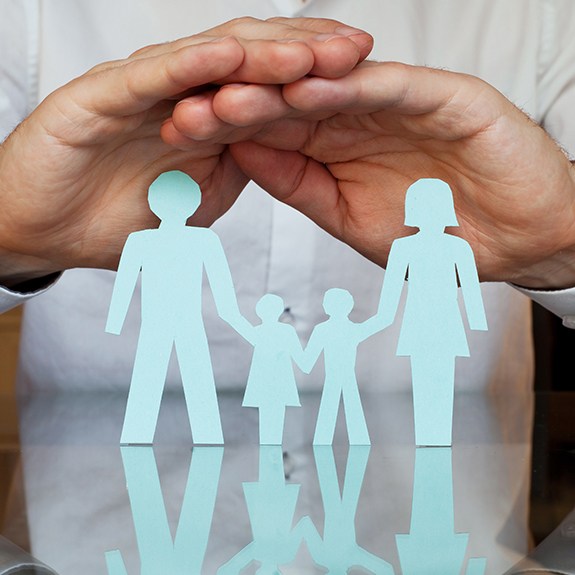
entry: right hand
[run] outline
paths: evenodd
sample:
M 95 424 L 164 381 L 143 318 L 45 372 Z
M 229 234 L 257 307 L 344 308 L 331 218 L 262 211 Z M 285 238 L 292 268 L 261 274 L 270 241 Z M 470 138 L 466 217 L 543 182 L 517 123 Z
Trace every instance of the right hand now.
M 149 210 L 146 199 L 148 186 L 161 172 L 174 169 L 185 171 L 201 185 L 204 203 L 192 221 L 195 225 L 209 225 L 230 207 L 248 181 L 223 144 L 199 142 L 183 151 L 166 144 L 160 135 L 170 131 L 175 103 L 186 95 L 202 93 L 212 85 L 230 83 L 285 84 L 309 74 L 325 77 L 340 77 L 350 71 L 371 49 L 371 36 L 331 20 L 301 19 L 273 19 L 267 22 L 243 17 L 203 33 L 165 44 L 146 47 L 123 60 L 101 64 L 48 96 L 0 147 L 0 282 L 8 286 L 72 267 L 116 268 L 126 236 L 135 230 L 156 226 L 158 221 Z

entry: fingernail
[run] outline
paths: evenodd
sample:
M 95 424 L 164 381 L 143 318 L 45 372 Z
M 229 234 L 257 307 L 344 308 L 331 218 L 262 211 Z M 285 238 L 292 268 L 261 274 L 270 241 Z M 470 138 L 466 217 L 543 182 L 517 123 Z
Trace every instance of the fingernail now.
M 340 27 L 336 28 L 334 32 L 338 35 L 347 37 L 362 34 L 366 34 L 366 32 L 360 29 L 347 26 L 338 26 Z

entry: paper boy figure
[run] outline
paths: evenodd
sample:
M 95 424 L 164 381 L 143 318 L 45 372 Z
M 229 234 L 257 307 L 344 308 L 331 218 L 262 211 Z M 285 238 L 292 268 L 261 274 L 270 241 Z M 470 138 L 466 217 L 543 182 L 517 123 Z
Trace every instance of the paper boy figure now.
M 350 445 L 342 490 L 340 486 L 332 446 L 315 445 L 314 454 L 325 515 L 322 537 L 314 526 L 309 528 L 305 525 L 304 536 L 310 553 L 315 563 L 326 568 L 329 575 L 342 575 L 359 570 L 377 575 L 394 575 L 394 570 L 388 562 L 363 548 L 357 542 L 355 519 L 357 508 L 369 456 L 370 446 Z
M 256 312 L 262 321 L 260 325 L 253 327 L 242 335 L 255 347 L 242 406 L 259 408 L 260 428 L 260 444 L 280 445 L 282 441 L 286 406 L 300 406 L 299 396 L 293 369 L 293 360 L 298 364 L 302 361 L 303 350 L 295 328 L 291 325 L 278 321 L 285 308 L 282 298 L 273 294 L 266 294 L 257 303 Z
M 404 285 L 404 280 L 408 276 L 406 302 L 396 355 L 411 357 L 416 443 L 420 446 L 451 446 L 452 426 L 455 357 L 470 355 L 458 301 L 458 279 L 460 284 L 470 329 L 486 331 L 487 325 L 475 262 L 470 245 L 461 238 L 445 233 L 445 226 L 459 226 L 455 213 L 452 194 L 449 184 L 437 179 L 420 179 L 408 188 L 405 203 L 405 225 L 420 228 L 416 234 L 397 239 L 392 244 L 383 285 L 379 312 L 385 326 L 393 322 Z
M 348 317 L 354 306 L 353 296 L 346 290 L 333 287 L 325 293 L 323 305 L 329 319 L 315 327 L 309 340 L 301 367 L 304 372 L 309 373 L 321 354 L 324 353 L 325 371 L 325 379 L 316 426 L 313 444 L 332 444 L 340 401 L 340 397 L 343 402 L 350 444 L 370 445 L 370 439 L 361 402 L 355 371 L 356 358 L 358 345 L 367 338 L 381 330 L 383 326 L 379 316 L 375 316 L 362 323 L 354 323 Z
M 149 444 L 153 441 L 169 359 L 175 345 L 194 441 L 201 444 L 222 444 L 223 437 L 211 362 L 202 315 L 202 277 L 205 269 L 220 317 L 240 331 L 251 326 L 240 314 L 228 265 L 219 237 L 210 229 L 186 226 L 187 219 L 196 212 L 201 202 L 201 192 L 197 183 L 180 170 L 162 173 L 150 186 L 148 199 L 151 210 L 161 219 L 159 228 L 133 232 L 128 238 L 121 257 L 110 306 L 106 332 L 120 334 L 140 271 L 142 275 L 141 288 L 141 308 L 142 322 L 121 440 L 121 444 Z

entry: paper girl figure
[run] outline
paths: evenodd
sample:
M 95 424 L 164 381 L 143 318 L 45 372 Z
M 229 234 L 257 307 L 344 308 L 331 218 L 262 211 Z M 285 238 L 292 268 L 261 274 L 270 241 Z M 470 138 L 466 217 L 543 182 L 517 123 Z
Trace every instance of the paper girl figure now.
M 303 526 L 309 522 L 309 517 L 304 524 L 302 519 L 294 528 L 293 519 L 299 494 L 300 484 L 286 484 L 283 460 L 282 446 L 267 445 L 260 447 L 259 482 L 243 483 L 244 494 L 249 514 L 253 537 L 253 541 L 241 550 L 217 571 L 217 575 L 237 575 L 252 562 L 258 561 L 261 565 L 256 572 L 257 575 L 280 575 L 279 566 L 292 562 L 301 544 L 303 535 Z
M 201 201 L 200 187 L 186 174 L 178 170 L 161 174 L 150 186 L 148 199 L 151 210 L 161 219 L 159 228 L 140 231 L 130 234 L 123 250 L 114 287 L 106 328 L 109 333 L 120 334 L 138 277 L 141 272 L 141 327 L 121 440 L 122 444 L 150 444 L 153 440 L 169 360 L 174 346 L 177 353 L 193 436 L 195 443 L 222 444 L 223 438 L 212 367 L 202 315 L 202 277 L 205 269 L 220 317 L 239 330 L 248 323 L 240 314 L 227 261 L 218 236 L 210 229 L 186 226 L 187 219 L 197 211 Z
M 452 462 L 452 452 L 450 448 L 427 449 L 417 449 L 416 452 L 410 533 L 396 535 L 396 543 L 403 575 L 419 575 L 423 573 L 437 573 L 443 575 L 459 575 L 462 571 L 469 540 L 469 533 L 455 533 Z M 468 559 L 465 575 L 484 575 L 486 567 L 486 559 L 477 557 Z
M 333 575 L 344 575 L 355 568 L 377 575 L 394 575 L 394 569 L 389 563 L 358 545 L 356 537 L 355 518 L 361 490 L 369 455 L 370 447 L 353 445 L 349 449 L 345 475 L 342 491 L 340 489 L 334 455 L 332 446 L 313 446 L 325 517 L 322 538 L 314 527 L 310 530 L 307 524 L 304 533 L 305 541 L 315 563 L 327 569 L 327 573 Z
M 379 316 L 375 316 L 362 323 L 354 323 L 348 317 L 354 306 L 354 299 L 346 289 L 332 288 L 325 293 L 323 305 L 329 319 L 315 327 L 308 343 L 301 368 L 305 373 L 309 373 L 321 354 L 324 353 L 325 379 L 314 436 L 313 444 L 332 444 L 340 401 L 342 397 L 350 444 L 370 445 L 370 439 L 361 402 L 355 371 L 357 348 L 360 343 L 382 329 L 383 325 Z
M 260 325 L 254 327 L 241 334 L 255 347 L 242 406 L 259 408 L 260 428 L 260 444 L 275 444 L 279 446 L 282 442 L 286 406 L 300 406 L 299 396 L 293 369 L 293 360 L 298 364 L 302 361 L 303 351 L 299 338 L 293 326 L 279 321 L 280 316 L 284 310 L 284 302 L 278 295 L 266 294 L 257 303 L 256 312 L 262 321 Z
M 416 444 L 420 446 L 450 446 L 452 441 L 452 429 L 455 357 L 470 355 L 458 301 L 458 279 L 460 284 L 469 325 L 473 330 L 487 330 L 487 325 L 476 267 L 471 247 L 464 239 L 445 233 L 445 226 L 458 226 L 451 190 L 447 183 L 437 179 L 420 179 L 408 188 L 405 204 L 405 225 L 420 228 L 418 233 L 395 240 L 392 244 L 385 275 L 380 304 L 380 312 L 385 325 L 391 324 L 395 316 L 406 276 L 408 276 L 406 302 L 396 355 L 411 357 Z

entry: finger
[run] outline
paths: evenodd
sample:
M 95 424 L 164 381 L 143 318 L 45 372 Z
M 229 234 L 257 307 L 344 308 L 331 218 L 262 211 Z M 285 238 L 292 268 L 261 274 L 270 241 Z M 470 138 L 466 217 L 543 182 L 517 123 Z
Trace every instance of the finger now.
M 172 41 L 144 47 L 133 53 L 130 58 L 146 57 L 172 51 L 188 45 L 205 42 L 217 37 L 233 36 L 244 40 L 286 40 L 307 41 L 314 38 L 318 35 L 336 35 L 346 37 L 358 47 L 360 61 L 364 60 L 368 55 L 373 47 L 373 37 L 365 31 L 357 28 L 348 26 L 337 20 L 320 18 L 294 18 L 276 17 L 265 20 L 249 17 L 241 17 L 226 22 L 201 33 Z
M 168 98 L 190 87 L 208 84 L 233 72 L 243 61 L 244 51 L 234 38 L 227 39 L 186 47 L 176 51 L 149 58 L 130 61 L 123 65 L 80 77 L 58 92 L 56 98 L 70 98 L 81 109 L 103 116 L 124 116 L 145 111 L 161 100 Z
M 290 115 L 293 109 L 288 106 L 283 99 L 280 87 L 267 85 L 240 85 L 232 84 L 217 91 L 184 99 L 177 104 L 173 112 L 172 117 L 174 128 L 187 138 L 198 140 L 214 139 L 220 141 L 238 127 L 252 127 L 251 133 L 255 132 L 261 125 Z
M 501 114 L 507 103 L 494 89 L 480 79 L 471 76 L 423 67 L 411 66 L 392 62 L 382 63 L 366 62 L 343 78 L 332 80 L 317 78 L 305 78 L 284 88 L 283 97 L 290 106 L 303 111 L 314 111 L 326 109 L 348 114 L 369 113 L 390 110 L 402 116 L 404 125 L 420 131 L 422 135 L 442 136 L 446 138 L 455 138 L 468 136 L 491 125 Z M 489 99 L 491 106 L 485 106 L 487 91 Z
M 337 181 L 324 165 L 296 151 L 283 151 L 266 147 L 250 141 L 246 141 L 230 145 L 230 151 L 240 169 L 249 177 L 274 197 L 300 211 L 333 235 L 341 236 L 343 221 L 342 214 L 345 213 L 344 200 L 340 193 Z

